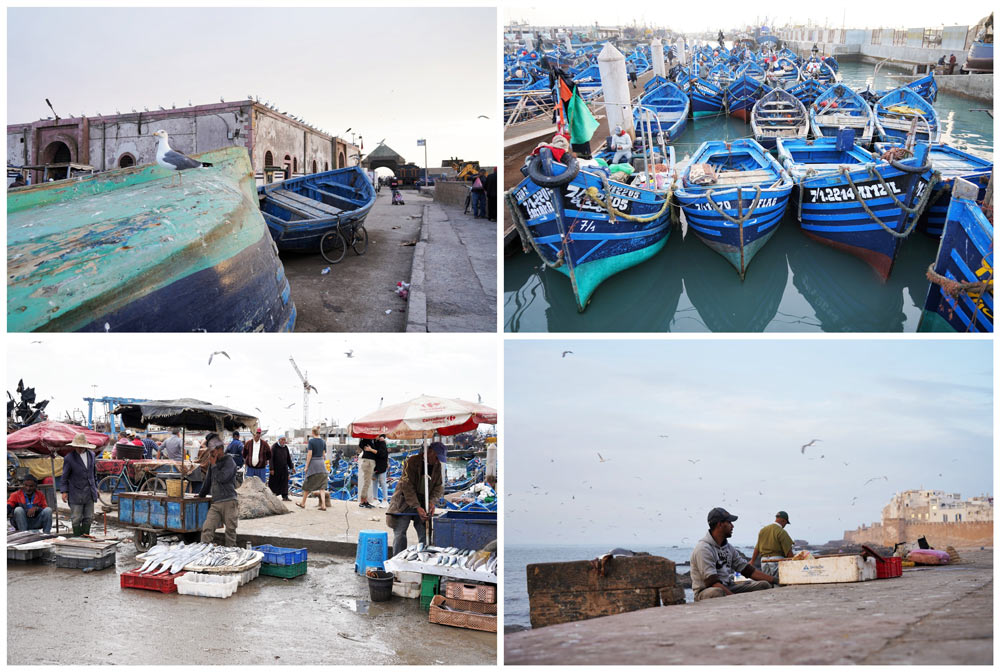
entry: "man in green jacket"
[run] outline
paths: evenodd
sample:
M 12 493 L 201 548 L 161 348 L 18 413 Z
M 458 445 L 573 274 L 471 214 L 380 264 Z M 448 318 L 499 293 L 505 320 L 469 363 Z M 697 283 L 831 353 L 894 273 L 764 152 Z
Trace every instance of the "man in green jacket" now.
M 792 551 L 793 541 L 789 534 L 783 528 L 789 524 L 787 511 L 780 511 L 776 513 L 775 522 L 764 527 L 759 531 L 758 540 L 751 558 L 751 564 L 760 567 L 763 572 L 772 576 L 778 576 L 778 564 L 777 559 L 793 557 Z

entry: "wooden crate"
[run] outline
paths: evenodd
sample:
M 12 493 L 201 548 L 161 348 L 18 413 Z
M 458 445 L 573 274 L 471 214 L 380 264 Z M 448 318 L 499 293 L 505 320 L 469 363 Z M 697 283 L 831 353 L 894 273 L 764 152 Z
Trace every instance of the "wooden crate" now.
M 462 607 L 456 606 L 454 601 L 440 595 L 435 595 L 430 604 L 429 615 L 429 622 L 445 625 L 496 633 L 497 629 L 497 616 L 486 613 L 469 613 L 480 611 L 488 605 L 475 602 L 464 602 Z M 448 611 L 442 607 L 461 608 L 472 607 L 460 612 Z
M 443 583 L 443 594 L 450 599 L 486 603 L 496 603 L 496 585 L 468 583 L 453 581 L 447 581 Z
M 671 561 L 658 556 L 614 557 L 606 566 L 604 577 L 587 561 L 533 564 L 527 567 L 527 581 L 531 623 L 534 628 L 661 606 L 661 596 L 672 600 L 663 604 L 677 603 L 675 564 Z

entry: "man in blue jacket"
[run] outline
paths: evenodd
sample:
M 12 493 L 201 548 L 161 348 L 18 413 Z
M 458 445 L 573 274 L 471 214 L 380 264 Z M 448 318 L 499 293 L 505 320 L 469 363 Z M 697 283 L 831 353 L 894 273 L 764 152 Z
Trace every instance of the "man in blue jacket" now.
M 73 536 L 89 535 L 94 513 L 94 504 L 98 498 L 96 471 L 96 459 L 90 450 L 95 447 L 87 441 L 85 434 L 79 432 L 68 446 L 76 449 L 64 457 L 63 470 L 60 480 L 60 487 L 63 502 L 68 502 L 70 506 Z
M 243 450 L 244 445 L 240 438 L 239 431 L 232 431 L 232 440 L 226 448 L 225 452 L 231 455 L 237 468 L 236 485 L 238 488 L 242 483 L 242 476 L 239 470 L 244 466 Z
M 205 444 L 209 452 L 206 465 L 207 471 L 199 496 L 211 495 L 212 501 L 201 531 L 201 543 L 214 543 L 215 530 L 225 524 L 225 546 L 235 547 L 239 513 L 235 482 L 236 466 L 232 456 L 225 452 L 224 444 L 221 438 L 213 432 L 206 435 Z

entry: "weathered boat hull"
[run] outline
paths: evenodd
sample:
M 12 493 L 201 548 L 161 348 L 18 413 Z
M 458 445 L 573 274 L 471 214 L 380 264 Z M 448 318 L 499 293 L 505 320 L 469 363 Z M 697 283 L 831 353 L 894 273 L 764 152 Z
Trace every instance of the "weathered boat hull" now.
M 157 166 L 141 166 L 103 173 L 78 181 L 62 181 L 21 189 L 8 193 L 8 331 L 291 331 L 295 323 L 295 308 L 281 262 L 257 206 L 249 157 L 244 148 L 230 148 L 198 155 L 200 160 L 214 164 L 212 168 L 185 171 L 182 187 L 168 187 L 170 172 Z
M 987 283 L 988 290 L 982 287 L 957 291 L 955 298 L 942 291 L 942 287 L 933 281 L 930 285 L 918 331 L 993 332 L 994 307 L 992 286 L 994 273 L 993 244 L 993 227 L 978 205 L 970 200 L 953 198 L 950 205 L 937 257 L 933 269 L 935 273 L 956 282 Z
M 772 89 L 749 75 L 742 75 L 731 83 L 725 92 L 725 100 L 728 113 L 734 117 L 749 123 L 752 108 L 756 101 Z

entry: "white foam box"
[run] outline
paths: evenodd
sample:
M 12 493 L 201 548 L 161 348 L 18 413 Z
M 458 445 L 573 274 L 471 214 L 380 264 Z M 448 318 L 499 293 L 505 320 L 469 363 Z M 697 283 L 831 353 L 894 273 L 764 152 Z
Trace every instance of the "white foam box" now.
M 187 573 L 177 577 L 174 582 L 178 593 L 182 595 L 189 595 L 201 597 L 228 598 L 236 592 L 239 585 L 240 578 L 239 574 L 203 574 L 192 572 Z
M 423 575 L 419 572 L 399 571 L 394 574 L 395 581 L 403 583 L 421 583 Z
M 421 596 L 421 582 L 404 582 L 394 581 L 392 585 L 392 594 L 398 597 L 410 599 L 415 599 Z
M 858 555 L 840 555 L 801 560 L 779 560 L 779 582 L 784 585 L 805 584 L 861 582 L 876 579 L 877 573 L 874 558 L 865 559 Z

